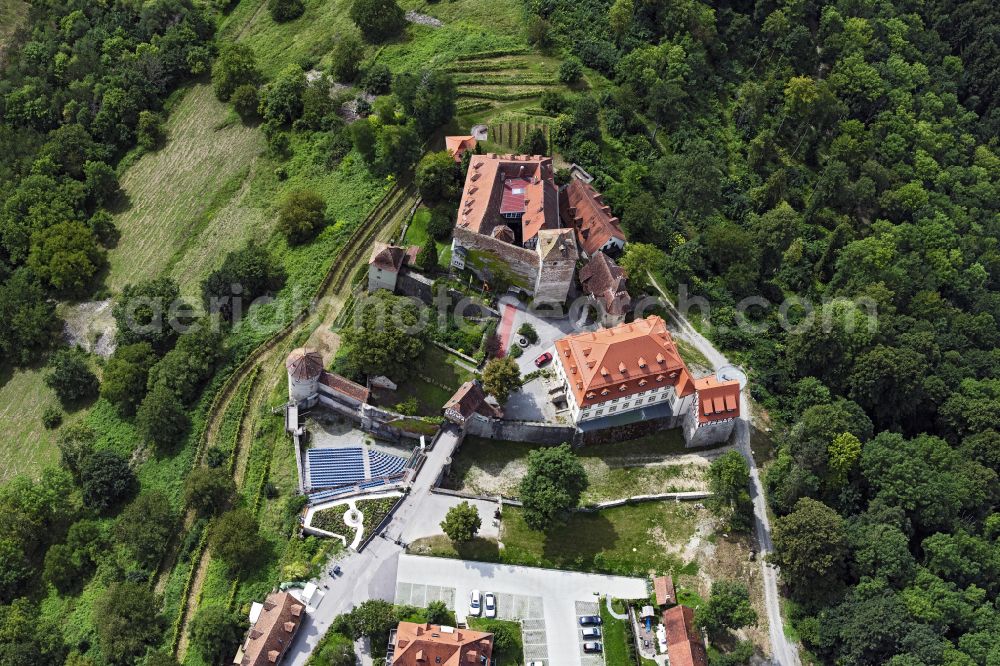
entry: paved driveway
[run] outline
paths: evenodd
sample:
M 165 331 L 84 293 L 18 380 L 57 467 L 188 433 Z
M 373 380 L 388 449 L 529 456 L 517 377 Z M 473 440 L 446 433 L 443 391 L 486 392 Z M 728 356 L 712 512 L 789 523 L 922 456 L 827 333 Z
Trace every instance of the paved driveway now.
M 594 610 L 599 596 L 605 595 L 626 599 L 641 599 L 649 596 L 645 579 L 602 575 L 408 555 L 401 555 L 398 560 L 396 598 L 397 603 L 411 603 L 420 599 L 437 598 L 447 602 L 453 599 L 457 618 L 461 622 L 467 618 L 469 593 L 474 589 L 497 594 L 499 618 L 521 620 L 526 660 L 544 659 L 547 666 L 595 666 L 604 662 L 582 654 L 580 629 L 577 621 L 578 609 Z

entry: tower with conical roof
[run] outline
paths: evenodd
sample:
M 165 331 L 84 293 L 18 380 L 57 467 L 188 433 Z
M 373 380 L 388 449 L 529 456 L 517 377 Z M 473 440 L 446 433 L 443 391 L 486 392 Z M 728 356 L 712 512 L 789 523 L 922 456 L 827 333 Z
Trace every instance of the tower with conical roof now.
M 322 356 L 316 351 L 303 348 L 297 348 L 290 353 L 286 362 L 288 377 L 289 400 L 297 404 L 302 403 L 318 393 L 319 381 L 324 368 Z

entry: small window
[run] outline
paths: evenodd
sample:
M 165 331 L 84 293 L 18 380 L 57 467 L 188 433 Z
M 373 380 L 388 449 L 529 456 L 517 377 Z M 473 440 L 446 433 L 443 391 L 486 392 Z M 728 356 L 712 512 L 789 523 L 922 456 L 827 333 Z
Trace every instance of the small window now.
M 604 411 L 602 410 L 597 410 L 596 415 L 599 416 L 603 415 Z
M 616 411 L 616 406 L 611 406 L 608 411 L 609 411 L 609 413 Z
M 626 403 L 623 405 L 623 409 L 628 409 L 630 407 L 630 403 Z

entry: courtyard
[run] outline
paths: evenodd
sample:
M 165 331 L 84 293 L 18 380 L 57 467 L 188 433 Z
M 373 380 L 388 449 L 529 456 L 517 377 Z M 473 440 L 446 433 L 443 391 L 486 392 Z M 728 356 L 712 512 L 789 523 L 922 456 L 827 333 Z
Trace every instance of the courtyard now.
M 525 661 L 544 660 L 547 666 L 602 666 L 604 661 L 601 655 L 585 655 L 582 650 L 582 638 L 577 616 L 597 614 L 599 597 L 604 596 L 626 599 L 645 599 L 649 593 L 645 579 L 428 557 L 401 554 L 398 564 L 395 603 L 424 607 L 428 601 L 442 600 L 454 611 L 460 623 L 468 620 L 468 602 L 471 591 L 475 589 L 497 595 L 497 619 L 521 621 Z

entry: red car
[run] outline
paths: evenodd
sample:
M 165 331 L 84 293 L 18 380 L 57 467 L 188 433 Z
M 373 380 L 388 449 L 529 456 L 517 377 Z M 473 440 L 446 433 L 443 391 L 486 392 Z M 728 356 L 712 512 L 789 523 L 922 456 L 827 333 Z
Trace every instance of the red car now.
M 534 360 L 534 364 L 539 368 L 551 361 L 553 357 L 550 352 L 545 352 Z

